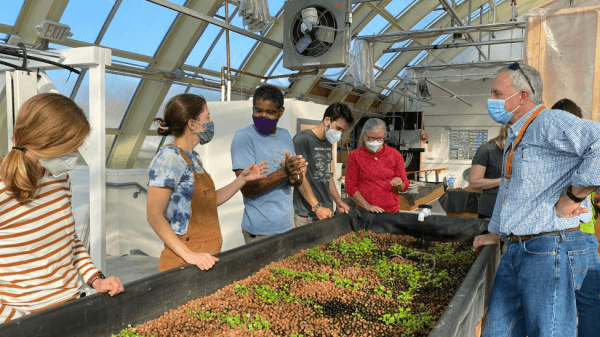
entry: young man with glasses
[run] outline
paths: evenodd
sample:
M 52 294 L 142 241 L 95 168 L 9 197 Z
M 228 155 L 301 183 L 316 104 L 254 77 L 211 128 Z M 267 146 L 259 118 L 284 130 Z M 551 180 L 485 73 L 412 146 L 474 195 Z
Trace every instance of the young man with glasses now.
M 538 71 L 527 65 L 515 63 L 500 70 L 493 83 L 488 103 L 488 112 L 495 121 L 504 124 L 511 122 L 504 151 L 502 175 L 498 196 L 488 229 L 491 233 L 474 238 L 474 248 L 498 242 L 500 236 L 508 238 L 507 249 L 498 266 L 482 336 L 575 336 L 577 328 L 575 290 L 580 288 L 588 268 L 587 246 L 578 224 L 590 221 L 591 216 L 588 195 L 600 186 L 600 127 L 598 123 L 581 119 L 564 111 L 547 109 L 542 104 L 542 80 Z
M 292 138 L 288 130 L 277 127 L 277 123 L 285 111 L 283 106 L 284 100 L 281 91 L 272 85 L 264 85 L 256 89 L 253 96 L 253 108 L 252 112 L 253 124 L 236 132 L 231 145 L 231 153 L 234 173 L 239 176 L 249 164 L 268 161 L 269 171 L 265 178 L 249 182 L 241 189 L 245 206 L 242 223 L 242 227 L 245 243 L 249 243 L 271 235 L 283 233 L 293 228 L 292 218 L 293 214 L 292 195 L 291 186 L 301 186 L 306 167 L 306 163 L 303 157 L 295 154 Z
M 294 190 L 294 223 L 297 228 L 317 220 L 321 220 L 332 216 L 333 202 L 335 202 L 339 211 L 345 213 L 349 211 L 349 206 L 343 202 L 337 189 L 331 172 L 332 148 L 341 139 L 342 133 L 350 127 L 354 120 L 349 107 L 342 103 L 333 103 L 326 109 L 321 123 L 313 128 L 301 131 L 293 138 L 296 153 L 303 156 L 310 164 L 307 168 L 302 185 Z

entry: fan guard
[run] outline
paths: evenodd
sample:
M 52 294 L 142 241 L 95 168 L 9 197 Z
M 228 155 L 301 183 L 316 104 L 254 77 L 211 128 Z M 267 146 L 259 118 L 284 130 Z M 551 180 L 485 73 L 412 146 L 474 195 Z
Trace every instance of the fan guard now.
M 317 14 L 318 22 L 316 26 L 323 26 L 321 27 L 309 27 L 305 24 L 301 12 L 296 14 L 291 26 L 291 39 L 296 51 L 300 54 L 304 56 L 314 57 L 322 55 L 328 51 L 333 43 L 337 34 L 337 25 L 334 14 L 327 8 L 320 6 L 311 6 L 317 10 Z M 321 28 L 323 27 L 331 27 L 329 28 Z M 310 43 L 308 40 L 310 37 Z

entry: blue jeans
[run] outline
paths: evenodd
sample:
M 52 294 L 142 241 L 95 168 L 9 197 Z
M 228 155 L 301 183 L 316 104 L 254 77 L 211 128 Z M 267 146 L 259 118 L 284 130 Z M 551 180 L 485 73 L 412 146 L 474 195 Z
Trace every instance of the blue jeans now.
M 482 336 L 521 336 L 526 333 L 529 337 L 568 337 L 576 335 L 576 306 L 575 291 L 581 287 L 588 268 L 588 246 L 581 230 L 572 232 L 540 236 L 527 241 L 515 242 L 508 242 L 507 249 L 500 262 L 494 283 Z M 522 327 L 523 317 L 525 322 Z
M 594 234 L 583 233 L 588 247 L 589 267 L 582 285 L 580 289 L 575 292 L 577 308 L 579 314 L 578 337 L 592 337 L 600 335 L 600 263 L 597 250 L 598 246 L 598 241 Z

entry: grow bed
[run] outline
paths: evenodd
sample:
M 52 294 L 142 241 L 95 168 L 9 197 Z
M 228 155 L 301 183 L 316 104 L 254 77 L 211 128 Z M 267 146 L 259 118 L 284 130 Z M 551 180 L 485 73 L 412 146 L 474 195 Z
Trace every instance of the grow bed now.
M 220 261 L 209 271 L 200 271 L 197 267 L 189 265 L 127 284 L 125 293 L 112 298 L 105 294 L 97 294 L 23 317 L 0 325 L 0 336 L 107 336 L 118 333 L 130 324 L 134 326 L 157 318 L 167 311 L 178 307 L 193 299 L 209 295 L 226 286 L 252 275 L 270 263 L 296 254 L 300 251 L 334 240 L 354 230 L 367 229 L 377 233 L 407 234 L 430 241 L 467 242 L 487 228 L 487 222 L 478 219 L 435 216 L 427 217 L 424 222 L 417 222 L 416 214 L 378 214 L 351 212 L 351 215 L 340 215 L 219 254 Z M 477 325 L 481 319 L 489 296 L 499 257 L 498 246 L 488 246 L 483 249 L 443 314 L 428 336 L 473 336 Z
M 130 336 L 133 331 L 142 336 L 189 336 L 248 335 L 260 331 L 263 336 L 334 336 L 339 335 L 362 336 L 428 336 L 466 275 L 476 255 L 468 244 L 437 243 L 406 236 L 359 231 L 347 234 L 329 243 L 309 249 L 269 265 L 250 277 L 223 288 L 212 295 L 191 301 L 163 315 L 157 319 L 121 332 L 120 336 Z

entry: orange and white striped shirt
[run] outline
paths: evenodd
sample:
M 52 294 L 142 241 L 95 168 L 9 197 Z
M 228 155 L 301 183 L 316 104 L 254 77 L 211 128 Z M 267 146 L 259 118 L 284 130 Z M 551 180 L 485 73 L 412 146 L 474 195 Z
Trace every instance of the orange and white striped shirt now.
M 74 219 L 71 206 L 71 187 L 68 175 L 56 178 L 47 174 L 38 183 L 38 192 L 34 200 L 29 203 L 22 205 L 7 193 L 4 183 L 0 179 L 0 323 L 80 297 L 83 284 L 80 276 L 85 282 L 98 271 L 95 267 L 85 248 L 76 235 Z

